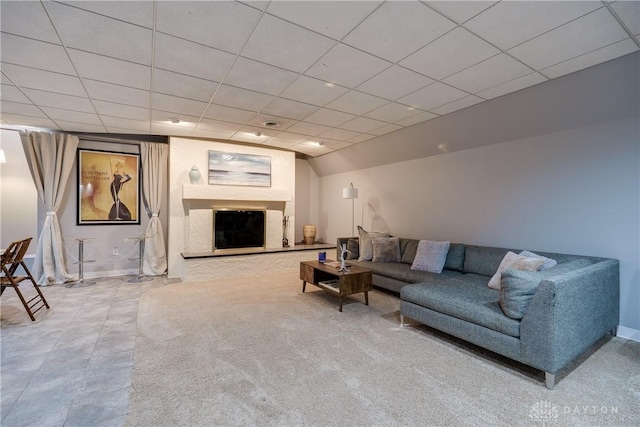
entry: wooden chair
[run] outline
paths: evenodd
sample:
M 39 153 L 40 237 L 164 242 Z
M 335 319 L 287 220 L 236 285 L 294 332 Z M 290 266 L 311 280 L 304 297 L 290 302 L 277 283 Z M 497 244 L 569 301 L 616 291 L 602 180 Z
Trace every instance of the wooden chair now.
M 24 240 L 12 242 L 7 248 L 1 256 L 1 266 L 2 276 L 0 276 L 0 295 L 2 295 L 6 287 L 13 287 L 30 317 L 32 321 L 35 321 L 34 314 L 45 306 L 49 310 L 49 306 L 44 296 L 40 290 L 23 260 L 32 239 L 29 238 Z M 37 293 L 34 297 L 27 301 L 22 294 L 19 288 L 19 284 L 27 279 L 31 281 Z M 26 275 L 17 275 L 18 267 L 22 267 Z

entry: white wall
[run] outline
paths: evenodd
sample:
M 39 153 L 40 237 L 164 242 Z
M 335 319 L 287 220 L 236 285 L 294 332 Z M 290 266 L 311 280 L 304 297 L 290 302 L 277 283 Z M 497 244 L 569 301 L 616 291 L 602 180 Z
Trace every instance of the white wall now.
M 367 206 L 364 211 L 364 227 L 376 230 L 388 230 L 397 236 L 442 240 L 472 244 L 608 257 L 620 259 L 621 301 L 620 325 L 637 331 L 640 327 L 639 303 L 640 299 L 640 160 L 637 119 L 590 126 L 431 157 L 322 177 L 322 212 L 328 219 L 324 226 L 330 241 L 347 234 L 346 220 L 352 212 L 341 197 L 341 189 L 351 180 L 360 190 L 360 197 L 356 202 L 356 221 L 360 224 L 364 205 L 367 201 L 373 204 L 379 216 L 375 219 Z
M 316 241 L 326 242 L 326 229 L 319 227 L 320 223 L 320 196 L 320 181 L 315 173 L 306 160 L 302 159 L 296 159 L 296 173 L 295 177 L 296 183 L 296 196 L 295 215 L 296 219 L 295 238 L 295 242 L 299 242 L 303 241 L 303 226 L 306 224 L 312 224 L 316 225 L 317 229 Z
M 28 255 L 35 254 L 38 236 L 38 221 L 37 216 L 39 200 L 26 160 L 20 137 L 17 131 L 2 129 L 0 137 L 0 147 L 4 150 L 7 162 L 0 165 L 0 248 L 6 248 L 9 243 L 29 237 L 33 239 L 28 251 Z
M 195 164 L 201 173 L 200 184 L 207 186 L 208 150 L 271 156 L 271 187 L 262 191 L 266 193 L 272 192 L 277 195 L 284 193 L 290 194 L 291 200 L 285 203 L 261 202 L 252 202 L 247 207 L 270 209 L 276 209 L 284 207 L 283 214 L 290 216 L 291 225 L 295 230 L 295 194 L 296 190 L 295 173 L 295 154 L 292 152 L 253 146 L 211 141 L 172 137 L 170 141 L 169 192 L 169 214 L 168 259 L 169 277 L 182 277 L 183 263 L 181 253 L 189 251 L 190 227 L 189 211 L 198 209 L 203 210 L 212 208 L 217 205 L 213 198 L 209 200 L 182 200 L 183 185 L 190 183 L 188 172 Z M 244 194 L 252 192 L 246 187 L 238 187 L 239 200 L 248 201 Z M 228 193 L 230 186 L 224 186 L 224 192 Z M 214 192 L 216 186 L 210 186 Z

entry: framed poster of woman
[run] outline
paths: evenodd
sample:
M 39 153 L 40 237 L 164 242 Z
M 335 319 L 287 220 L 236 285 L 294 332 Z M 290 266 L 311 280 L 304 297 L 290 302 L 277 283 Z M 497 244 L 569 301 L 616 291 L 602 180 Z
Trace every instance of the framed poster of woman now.
M 77 225 L 139 224 L 140 184 L 139 154 L 91 150 L 87 149 L 78 149 L 78 204 Z

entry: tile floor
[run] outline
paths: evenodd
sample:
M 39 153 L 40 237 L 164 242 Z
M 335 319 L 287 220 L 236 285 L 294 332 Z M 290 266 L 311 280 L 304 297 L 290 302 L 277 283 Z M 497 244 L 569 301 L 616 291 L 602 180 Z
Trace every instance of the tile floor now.
M 43 309 L 36 313 L 36 322 L 31 321 L 12 288 L 7 288 L 0 300 L 0 397 L 0 425 L 9 427 L 28 426 L 123 426 L 126 418 L 134 359 L 138 305 L 141 294 L 148 290 L 166 285 L 170 281 L 163 277 L 140 283 L 128 283 L 127 278 L 98 278 L 96 285 L 70 289 L 60 285 L 41 288 L 50 306 L 50 310 Z M 27 300 L 35 292 L 32 286 L 23 283 L 20 287 Z

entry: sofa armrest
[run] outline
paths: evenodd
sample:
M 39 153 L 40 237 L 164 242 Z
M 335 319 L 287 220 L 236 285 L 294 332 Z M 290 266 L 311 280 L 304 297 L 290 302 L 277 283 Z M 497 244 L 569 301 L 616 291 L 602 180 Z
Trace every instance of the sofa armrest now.
M 520 331 L 522 356 L 525 362 L 546 372 L 554 374 L 587 349 L 608 332 L 617 326 L 619 319 L 619 260 L 605 260 L 541 282 L 521 322 Z

